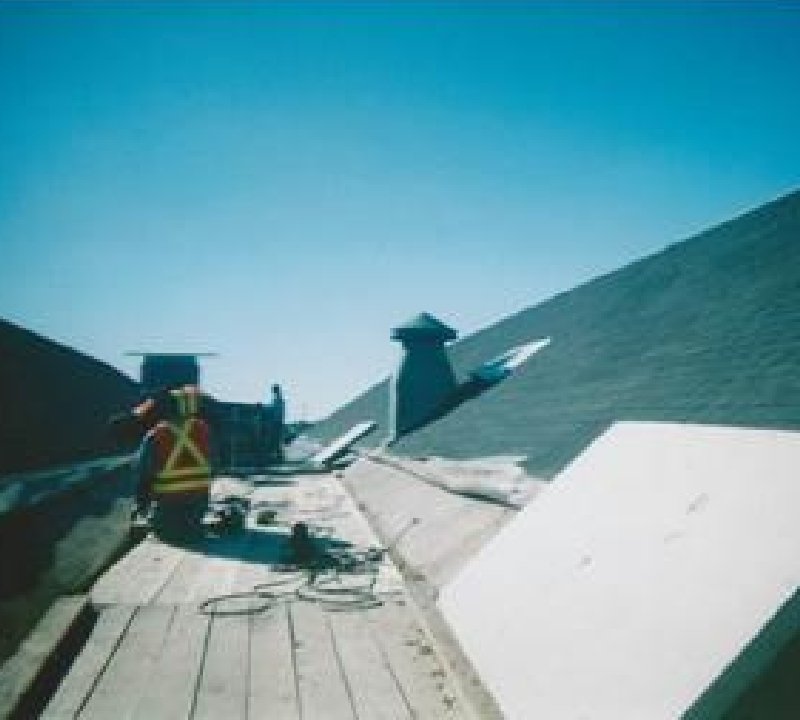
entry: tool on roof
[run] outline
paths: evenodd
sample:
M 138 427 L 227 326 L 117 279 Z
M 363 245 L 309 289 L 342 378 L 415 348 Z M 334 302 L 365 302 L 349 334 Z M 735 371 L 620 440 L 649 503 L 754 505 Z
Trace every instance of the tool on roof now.
M 311 465 L 326 467 L 329 466 L 349 452 L 356 443 L 376 429 L 377 423 L 373 421 L 367 421 L 356 424 L 347 432 L 337 438 L 315 454 L 308 460 Z

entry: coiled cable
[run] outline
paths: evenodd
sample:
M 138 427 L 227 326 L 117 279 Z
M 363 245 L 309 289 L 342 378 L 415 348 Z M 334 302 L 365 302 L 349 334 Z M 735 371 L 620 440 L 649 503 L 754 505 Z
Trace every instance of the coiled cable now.
M 302 601 L 317 603 L 328 612 L 364 610 L 383 606 L 385 597 L 396 594 L 400 590 L 376 591 L 376 585 L 385 549 L 371 547 L 362 549 L 328 550 L 317 562 L 304 566 L 291 564 L 275 566 L 273 570 L 287 575 L 253 585 L 251 590 L 209 597 L 198 606 L 198 613 L 210 616 L 223 616 L 257 614 L 268 611 L 280 603 Z

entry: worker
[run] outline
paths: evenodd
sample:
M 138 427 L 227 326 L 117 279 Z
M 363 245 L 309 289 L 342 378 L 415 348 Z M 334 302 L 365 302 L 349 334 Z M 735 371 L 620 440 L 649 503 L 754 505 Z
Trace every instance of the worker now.
M 119 448 L 133 451 L 142 441 L 147 432 L 158 422 L 166 417 L 165 412 L 169 411 L 170 393 L 175 390 L 182 389 L 197 397 L 197 415 L 209 424 L 214 434 L 223 420 L 220 409 L 220 403 L 210 396 L 202 393 L 195 385 L 186 385 L 182 387 L 164 388 L 144 398 L 135 406 L 129 410 L 111 415 L 108 420 L 108 426 L 111 436 Z
M 159 418 L 144 437 L 139 454 L 139 482 L 137 492 L 137 505 L 140 516 L 150 517 L 153 528 L 161 535 L 178 537 L 198 533 L 202 528 L 202 519 L 207 509 L 211 475 L 211 439 L 208 423 L 199 416 L 201 395 L 195 386 L 187 386 L 157 394 L 147 409 L 147 416 Z
M 265 440 L 267 449 L 266 454 L 269 462 L 283 462 L 283 441 L 285 434 L 285 404 L 280 385 L 274 383 L 271 388 L 272 396 L 271 400 L 264 408 Z

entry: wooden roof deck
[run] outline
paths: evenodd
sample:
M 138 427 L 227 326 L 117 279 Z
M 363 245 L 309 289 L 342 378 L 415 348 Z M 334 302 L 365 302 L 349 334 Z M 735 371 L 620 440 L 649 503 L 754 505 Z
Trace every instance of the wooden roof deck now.
M 384 603 L 376 608 L 333 611 L 323 602 L 293 596 L 271 601 L 254 595 L 214 605 L 219 614 L 203 614 L 199 606 L 211 597 L 251 591 L 255 585 L 288 577 L 278 566 L 286 561 L 288 525 L 257 526 L 253 511 L 244 531 L 223 537 L 203 539 L 188 547 L 177 547 L 149 537 L 120 560 L 94 586 L 91 599 L 99 614 L 94 630 L 45 711 L 44 718 L 279 718 L 309 720 L 404 718 L 457 719 L 470 715 L 390 559 L 384 557 L 375 569 L 375 590 Z M 338 478 L 305 475 L 285 484 L 268 483 L 257 477 L 236 489 L 248 493 L 254 507 L 273 508 L 284 523 L 302 520 L 323 528 L 314 535 L 332 547 L 344 541 L 358 548 L 380 545 Z M 229 494 L 232 483 L 218 482 L 215 491 Z M 340 576 L 341 583 L 358 582 L 357 576 Z

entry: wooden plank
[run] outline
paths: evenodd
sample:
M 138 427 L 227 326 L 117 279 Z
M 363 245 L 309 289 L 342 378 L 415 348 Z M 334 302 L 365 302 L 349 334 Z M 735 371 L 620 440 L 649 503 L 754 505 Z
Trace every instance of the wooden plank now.
M 122 642 L 109 663 L 79 716 L 83 720 L 106 720 L 111 717 L 118 719 L 131 717 L 142 697 L 154 666 L 163 651 L 167 634 L 175 611 L 175 607 L 142 607 L 137 611 Z
M 356 717 L 346 680 L 336 653 L 326 613 L 318 605 L 307 602 L 295 602 L 289 606 L 290 621 L 295 641 L 295 658 L 301 713 L 303 720 L 352 720 Z
M 205 551 L 210 561 L 208 569 L 193 587 L 190 599 L 201 602 L 209 597 L 223 595 L 233 592 L 235 580 L 245 562 L 249 547 L 252 541 L 251 533 L 245 530 L 239 530 L 218 538 L 209 538 Z
M 366 617 L 371 624 L 373 635 L 385 658 L 403 695 L 411 709 L 413 716 L 430 720 L 452 720 L 469 716 L 452 684 L 444 665 L 434 648 L 432 640 L 408 604 L 409 600 L 389 601 L 383 606 L 369 612 Z
M 213 579 L 208 576 L 223 565 L 218 558 L 210 558 L 202 552 L 196 549 L 187 552 L 183 560 L 152 602 L 166 605 L 192 603 L 201 602 L 209 597 L 211 593 L 204 593 L 203 590 L 214 583 Z
M 372 610 L 351 612 L 332 612 L 329 616 L 336 648 L 349 685 L 357 717 L 371 720 L 409 720 L 413 717 L 410 706 L 383 653 L 373 637 L 369 620 L 364 616 Z
M 234 720 L 247 718 L 247 707 L 249 671 L 249 615 L 243 614 L 231 616 L 217 616 L 212 618 L 205 659 L 198 686 L 195 707 L 192 717 L 196 720 Z
M 237 532 L 228 539 L 225 548 L 217 551 L 223 553 L 231 559 L 231 563 L 223 567 L 224 576 L 217 573 L 216 585 L 206 585 L 205 591 L 215 595 L 246 592 L 252 590 L 254 585 L 266 578 L 269 571 L 269 566 L 266 561 L 277 562 L 278 556 L 274 548 L 278 541 L 271 541 L 270 534 L 247 526 L 244 530 Z M 265 562 L 260 560 L 261 555 L 265 555 Z
M 141 700 L 131 717 L 143 720 L 170 720 L 190 717 L 199 675 L 203 662 L 210 618 L 197 612 L 195 607 L 188 605 L 178 606 L 166 637 L 162 653 L 153 666 Z
M 118 646 L 134 615 L 135 608 L 131 606 L 118 606 L 105 609 L 101 611 L 91 634 L 81 652 L 72 664 L 69 673 L 62 681 L 42 716 L 48 720 L 60 720 L 68 718 L 74 718 L 83 706 Z
M 95 584 L 91 593 L 92 604 L 97 607 L 116 604 L 143 605 L 148 604 L 160 591 L 185 555 L 184 549 L 163 543 L 154 537 L 149 537 L 130 551 L 105 573 Z
M 252 559 L 245 559 L 240 564 L 235 573 L 231 587 L 231 592 L 236 593 L 244 593 L 252 591 L 257 584 L 273 581 L 281 577 L 286 574 L 277 574 L 272 571 L 269 564 L 260 562 Z
M 242 563 L 239 559 L 228 557 L 205 556 L 202 563 L 197 568 L 195 578 L 186 589 L 186 597 L 181 601 L 196 604 L 201 603 L 209 598 L 222 596 L 231 592 L 235 576 Z
M 305 478 L 301 477 L 296 480 L 292 500 L 292 505 L 287 514 L 289 521 L 301 520 L 328 525 L 335 525 L 335 521 L 348 517 L 348 511 L 342 507 L 345 498 L 341 485 L 337 480 L 330 478 Z
M 282 604 L 267 612 L 251 616 L 250 665 L 250 676 L 248 706 L 248 719 L 253 720 L 259 718 L 274 720 L 296 720 L 300 718 L 294 662 L 294 648 L 290 630 L 287 606 Z
M 236 572 L 241 565 L 241 556 L 246 540 L 243 533 L 237 533 L 229 536 L 201 539 L 185 552 L 185 556 L 175 571 L 170 576 L 153 601 L 160 604 L 199 603 L 213 596 L 219 596 L 230 592 Z
M 261 583 L 279 583 L 284 579 L 289 589 L 297 584 L 291 582 L 292 578 L 302 579 L 299 572 L 280 572 L 273 569 L 276 564 L 287 562 L 291 558 L 288 543 L 289 533 L 288 528 L 270 528 L 261 530 L 255 529 L 248 530 L 248 541 L 242 552 L 242 561 L 237 570 L 231 588 L 232 592 L 248 592 Z M 275 585 L 275 591 L 279 592 L 282 588 Z
M 207 558 L 196 549 L 187 549 L 177 566 L 157 593 L 152 599 L 152 604 L 171 605 L 185 603 L 203 565 L 207 562 Z

